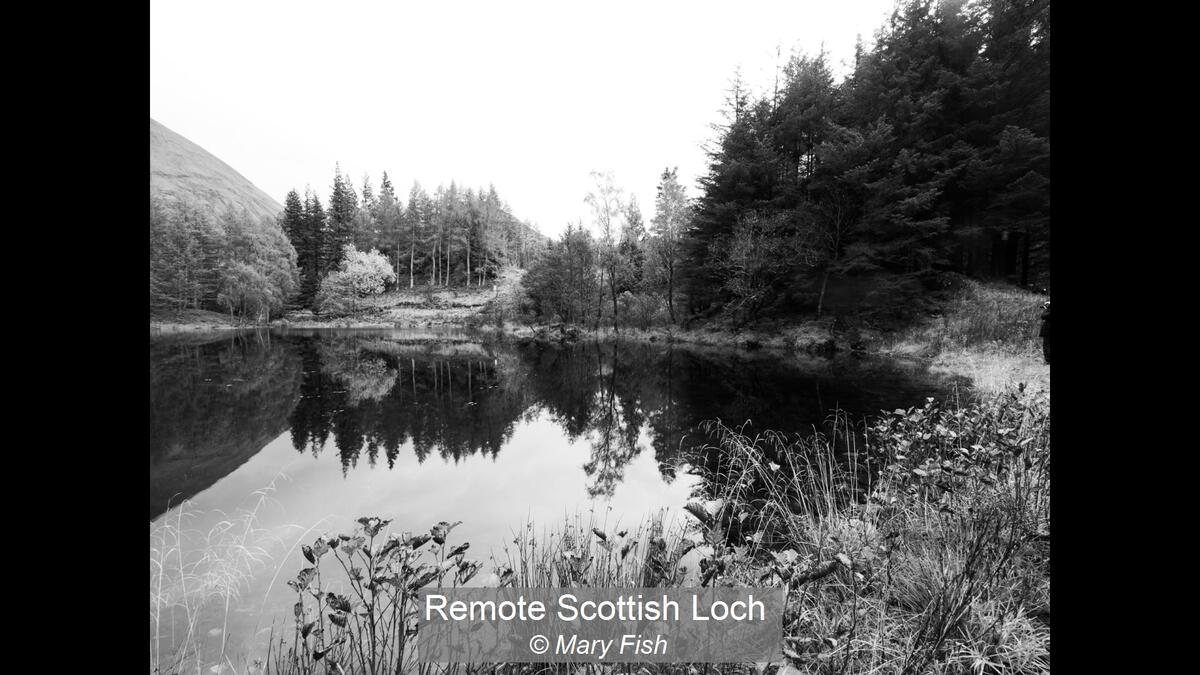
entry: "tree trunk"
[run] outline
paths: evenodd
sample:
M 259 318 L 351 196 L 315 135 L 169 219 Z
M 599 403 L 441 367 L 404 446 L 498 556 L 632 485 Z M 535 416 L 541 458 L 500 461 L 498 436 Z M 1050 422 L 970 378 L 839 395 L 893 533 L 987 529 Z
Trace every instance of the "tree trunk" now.
M 598 331 L 599 324 L 602 313 L 602 304 L 604 292 L 604 279 L 603 281 L 604 272 L 601 268 L 601 280 L 598 288 L 597 303 L 597 309 L 593 324 L 593 329 Z
M 618 315 L 617 292 L 613 270 L 610 269 L 609 274 L 609 283 L 614 315 L 613 320 L 614 333 L 619 333 L 618 322 Z
M 1021 286 L 1027 287 L 1029 283 L 1030 246 L 1031 248 L 1030 237 L 1030 230 L 1026 225 L 1023 238 L 1024 240 L 1023 244 L 1022 259 Z
M 676 320 L 673 305 L 673 265 L 669 264 L 668 267 L 668 303 L 669 315 L 671 323 L 674 324 Z
M 823 307 L 823 300 L 829 275 L 829 270 L 826 268 L 823 278 L 821 288 L 819 295 L 817 311 L 817 317 L 820 318 Z

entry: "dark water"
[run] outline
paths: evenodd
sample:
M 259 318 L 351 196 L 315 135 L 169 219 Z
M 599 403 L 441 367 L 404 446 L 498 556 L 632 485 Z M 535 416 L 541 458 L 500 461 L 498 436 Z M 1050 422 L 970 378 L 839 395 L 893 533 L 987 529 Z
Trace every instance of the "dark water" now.
M 268 556 L 228 567 L 247 570 L 237 581 L 237 602 L 204 611 L 193 630 L 210 642 L 248 640 L 289 604 L 283 581 L 298 569 L 297 540 L 348 529 L 356 516 L 394 517 L 396 529 L 420 530 L 439 520 L 465 521 L 457 533 L 486 559 L 488 549 L 504 543 L 527 520 L 546 524 L 582 510 L 627 523 L 656 509 L 680 509 L 699 480 L 689 472 L 707 439 L 696 425 L 712 418 L 749 429 L 807 433 L 822 426 L 835 407 L 859 415 L 911 405 L 947 392 L 955 383 L 931 376 L 918 364 L 877 360 L 781 358 L 768 353 L 673 347 L 641 341 L 561 345 L 470 342 L 463 334 L 442 335 L 443 343 L 402 331 L 325 332 L 239 335 L 208 342 L 158 342 L 150 347 L 150 483 L 151 557 L 171 549 L 202 566 L 246 550 L 229 546 L 231 514 L 253 510 L 256 518 L 238 544 L 250 539 Z M 188 594 L 221 598 L 229 582 L 210 582 L 211 589 L 167 577 L 158 605 L 185 603 Z M 159 618 L 158 634 L 168 646 L 180 636 L 178 611 Z M 174 528 L 192 533 L 172 540 Z

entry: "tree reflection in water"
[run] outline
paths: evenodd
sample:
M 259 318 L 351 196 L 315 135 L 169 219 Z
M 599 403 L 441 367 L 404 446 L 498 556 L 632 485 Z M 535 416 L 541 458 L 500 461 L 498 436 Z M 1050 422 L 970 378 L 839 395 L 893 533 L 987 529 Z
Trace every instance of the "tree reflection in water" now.
M 421 462 L 433 455 L 456 463 L 474 455 L 496 457 L 511 439 L 516 426 L 547 414 L 572 441 L 587 440 L 592 451 L 584 467 L 590 496 L 611 496 L 626 468 L 642 451 L 651 450 L 664 478 L 670 482 L 682 461 L 698 461 L 695 450 L 707 444 L 698 423 L 713 418 L 735 426 L 751 420 L 748 429 L 806 433 L 823 425 L 833 407 L 860 414 L 910 405 L 948 386 L 915 364 L 881 361 L 780 358 L 763 353 L 690 348 L 629 341 L 590 342 L 571 345 L 494 343 L 408 344 L 377 336 L 327 336 L 236 338 L 198 346 L 160 346 L 151 350 L 151 516 L 165 509 L 165 496 L 173 490 L 193 494 L 226 474 L 288 427 L 296 450 L 317 455 L 336 448 L 344 473 L 359 465 L 365 452 L 367 465 L 377 467 L 381 452 L 390 469 L 407 442 Z M 172 456 L 193 464 L 182 474 Z

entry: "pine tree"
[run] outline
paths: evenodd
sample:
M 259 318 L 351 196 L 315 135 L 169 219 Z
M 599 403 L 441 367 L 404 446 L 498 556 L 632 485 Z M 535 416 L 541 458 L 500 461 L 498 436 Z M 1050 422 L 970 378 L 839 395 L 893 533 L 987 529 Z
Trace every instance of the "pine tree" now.
M 640 209 L 635 196 L 631 195 L 630 200 L 625 206 L 623 213 L 623 222 L 620 242 L 618 246 L 618 292 L 635 292 L 641 289 L 644 275 L 646 231 Z
M 408 253 L 409 259 L 408 263 L 409 283 L 410 288 L 415 287 L 416 251 L 419 246 L 424 246 L 423 239 L 428 228 L 431 209 L 430 198 L 415 180 L 410 191 L 408 205 L 405 211 Z
M 296 247 L 301 270 L 300 301 L 303 306 L 311 307 L 319 289 L 320 282 L 327 270 L 335 269 L 326 265 L 327 235 L 326 215 L 318 196 L 311 188 L 306 188 L 304 207 L 304 234 L 301 240 L 301 246 Z
M 356 219 L 358 208 L 357 196 L 351 183 L 341 174 L 340 165 L 335 165 L 335 176 L 331 191 L 328 214 L 328 232 L 325 243 L 325 258 L 324 265 L 326 269 L 333 270 L 340 262 L 344 246 L 354 243 Z
M 770 105 L 766 100 L 750 107 L 739 81 L 734 83 L 730 104 L 734 108 L 726 113 L 731 122 L 721 133 L 717 147 L 709 152 L 709 172 L 699 180 L 703 193 L 699 201 L 687 247 L 687 263 L 682 271 L 690 306 L 694 312 L 708 313 L 718 308 L 721 301 L 721 283 L 716 262 L 711 259 L 712 243 L 732 235 L 740 215 L 750 210 L 770 208 L 775 197 L 779 171 L 777 158 L 771 146 L 769 128 Z
M 382 175 L 380 190 L 378 197 L 374 200 L 373 211 L 373 221 L 379 230 L 380 250 L 390 257 L 398 279 L 401 272 L 401 259 L 404 233 L 403 224 L 403 209 L 401 203 L 397 200 L 393 185 L 390 181 L 386 171 Z
M 386 238 L 381 236 L 379 224 L 375 217 L 377 212 L 375 196 L 370 181 L 369 174 L 364 173 L 362 180 L 362 198 L 361 205 L 357 208 L 354 220 L 353 241 L 357 249 L 364 251 L 379 250 L 386 253 L 390 253 L 390 247 Z
M 296 254 L 296 266 L 301 270 L 300 274 L 303 275 L 305 270 L 313 263 L 308 259 L 310 235 L 308 231 L 305 206 L 296 190 L 292 189 L 288 193 L 285 199 L 285 206 L 280 218 L 280 227 L 287 236 Z M 302 305 L 305 300 L 302 295 L 300 299 Z

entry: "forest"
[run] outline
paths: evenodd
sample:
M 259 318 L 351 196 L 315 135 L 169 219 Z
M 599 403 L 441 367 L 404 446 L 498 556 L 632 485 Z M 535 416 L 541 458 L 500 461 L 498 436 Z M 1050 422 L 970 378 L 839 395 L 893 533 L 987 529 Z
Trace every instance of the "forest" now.
M 648 231 L 635 202 L 624 199 L 610 176 L 596 174 L 596 187 L 588 197 L 595 227 L 572 224 L 531 268 L 526 285 L 534 313 L 592 326 L 719 319 L 743 322 L 832 312 L 904 320 L 928 294 L 954 282 L 955 275 L 1005 281 L 1041 291 L 1050 288 L 1050 66 L 1049 2 L 1044 1 L 910 2 L 900 4 L 869 50 L 859 42 L 851 75 L 835 83 L 827 54 L 793 54 L 780 68 L 772 91 L 756 96 L 735 74 L 697 198 L 689 199 L 674 170 L 663 170 Z
M 415 181 L 406 201 L 398 197 L 385 170 L 377 195 L 367 175 L 362 178 L 361 199 L 352 182 L 336 167 L 327 209 L 322 205 L 319 195 L 309 188 L 302 199 L 295 189 L 287 195 L 279 224 L 296 250 L 300 276 L 297 304 L 312 308 L 325 278 L 344 264 L 346 244 L 362 251 L 376 251 L 392 266 L 395 284 L 410 289 L 419 284 L 431 286 L 481 286 L 493 282 L 499 269 L 508 266 L 525 267 L 535 256 L 543 239 L 531 226 L 517 219 L 492 185 L 487 189 L 462 189 L 453 181 L 448 188 L 440 185 L 431 195 Z
M 572 222 L 552 241 L 515 216 L 494 188 L 439 187 L 431 194 L 415 182 L 404 199 L 383 172 L 377 191 L 365 175 L 357 187 L 337 166 L 326 202 L 311 188 L 289 191 L 276 223 L 254 223 L 245 215 L 216 216 L 197 207 L 151 201 L 151 308 L 204 308 L 252 319 L 275 318 L 290 310 L 333 308 L 329 300 L 396 289 L 490 286 L 502 278 L 519 280 L 519 300 L 510 318 L 591 328 L 728 322 L 737 325 L 782 319 L 852 315 L 903 322 L 959 276 L 1002 281 L 1045 292 L 1050 286 L 1050 21 L 1048 0 L 902 1 L 868 46 L 859 38 L 850 74 L 836 82 L 827 52 L 794 53 L 779 63 L 769 92 L 755 92 L 735 73 L 708 149 L 708 168 L 691 195 L 674 168 L 663 168 L 649 221 L 610 173 L 593 172 L 593 189 L 585 196 L 590 222 Z M 368 283 L 346 283 L 353 273 L 376 277 Z
M 228 210 L 218 216 L 212 209 L 190 201 L 169 199 L 153 195 L 150 200 L 149 255 L 149 294 L 151 310 L 209 309 L 256 320 L 263 320 L 281 314 L 296 295 L 298 275 L 296 253 L 288 239 L 268 217 L 256 222 L 248 213 Z

